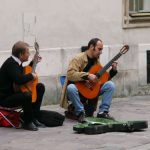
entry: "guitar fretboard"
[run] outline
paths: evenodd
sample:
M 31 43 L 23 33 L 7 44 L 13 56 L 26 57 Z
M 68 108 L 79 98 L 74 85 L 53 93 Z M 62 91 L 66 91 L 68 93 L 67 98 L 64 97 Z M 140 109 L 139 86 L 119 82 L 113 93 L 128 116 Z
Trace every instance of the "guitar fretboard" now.
M 35 73 L 35 71 L 37 64 L 36 60 L 33 61 L 32 69 L 32 73 Z M 37 51 L 35 55 L 36 55 L 35 58 L 36 56 L 37 58 L 39 53 Z
M 123 54 L 119 52 L 116 56 L 105 65 L 97 74 L 96 72 L 96 75 L 98 78 L 101 77 L 112 64 L 113 62 L 119 58 L 119 57 Z

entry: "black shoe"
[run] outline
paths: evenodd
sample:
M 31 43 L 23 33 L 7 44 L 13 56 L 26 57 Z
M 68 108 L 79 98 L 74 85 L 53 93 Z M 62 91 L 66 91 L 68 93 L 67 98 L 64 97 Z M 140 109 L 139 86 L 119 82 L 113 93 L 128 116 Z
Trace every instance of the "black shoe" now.
M 25 124 L 27 123 L 25 123 L 22 125 L 23 129 L 33 131 L 37 131 L 39 129 L 33 124 L 35 123 L 31 122 L 29 123 Z
M 108 112 L 101 112 L 103 113 L 98 113 L 97 116 L 97 118 L 103 118 L 112 120 L 116 120 L 111 116 L 110 116 Z
M 33 122 L 37 127 L 45 128 L 46 126 L 38 121 L 37 119 L 34 119 Z
M 65 113 L 65 117 L 69 119 L 76 120 L 78 120 L 78 118 L 74 113 L 67 111 L 63 112 Z
M 84 112 L 80 112 L 78 116 L 76 117 L 78 117 L 78 121 L 79 123 L 83 123 L 86 122 L 85 115 L 85 113 Z

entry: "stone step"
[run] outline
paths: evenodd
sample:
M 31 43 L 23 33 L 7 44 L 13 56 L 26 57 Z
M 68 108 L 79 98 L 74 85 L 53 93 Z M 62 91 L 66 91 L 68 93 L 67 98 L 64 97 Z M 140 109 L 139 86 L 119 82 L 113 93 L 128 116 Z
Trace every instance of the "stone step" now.
M 142 86 L 141 85 L 138 89 L 138 95 L 150 95 L 150 84 Z

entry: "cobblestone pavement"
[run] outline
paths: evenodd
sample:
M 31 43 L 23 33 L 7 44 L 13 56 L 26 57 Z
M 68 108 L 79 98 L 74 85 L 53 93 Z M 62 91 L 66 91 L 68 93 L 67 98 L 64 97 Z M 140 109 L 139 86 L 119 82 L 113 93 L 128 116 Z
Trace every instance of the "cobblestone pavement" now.
M 107 133 L 103 134 L 93 135 L 78 134 L 73 132 L 73 126 L 77 122 L 67 119 L 66 119 L 62 127 L 44 128 L 40 128 L 39 131 L 27 131 L 22 129 L 4 128 L 0 127 L 0 150 L 150 150 L 150 130 L 148 129 L 143 131 L 130 133 L 116 132 Z M 117 98 L 113 99 L 113 102 L 110 111 L 112 116 L 113 116 L 118 120 L 146 120 L 150 123 L 150 96 L 134 96 L 136 97 L 121 98 Z M 51 105 L 49 106 L 43 106 L 42 109 L 54 110 L 63 114 L 63 110 L 57 105 Z

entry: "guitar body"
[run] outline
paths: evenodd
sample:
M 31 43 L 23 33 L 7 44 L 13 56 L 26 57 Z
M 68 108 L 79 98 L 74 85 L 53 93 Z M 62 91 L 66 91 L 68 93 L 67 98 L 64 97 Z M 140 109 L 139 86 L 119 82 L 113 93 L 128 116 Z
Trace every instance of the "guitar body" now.
M 91 83 L 92 85 L 93 86 L 89 88 L 89 87 L 85 81 L 77 82 L 75 84 L 78 90 L 81 95 L 88 99 L 92 99 L 96 98 L 99 94 L 101 86 L 106 82 L 108 81 L 109 77 L 109 73 L 105 72 L 98 80 L 96 83 Z M 103 67 L 99 64 L 97 64 L 92 67 L 91 68 L 89 71 L 89 73 L 94 74 L 98 73 Z
M 37 98 L 37 94 L 36 87 L 38 83 L 38 79 L 36 79 L 34 80 L 29 82 L 24 85 L 23 84 L 20 88 L 22 92 L 31 92 L 32 94 L 32 102 L 34 103 L 35 102 Z M 24 73 L 27 74 L 32 72 L 32 67 L 31 66 L 27 66 L 25 67 L 24 68 Z

